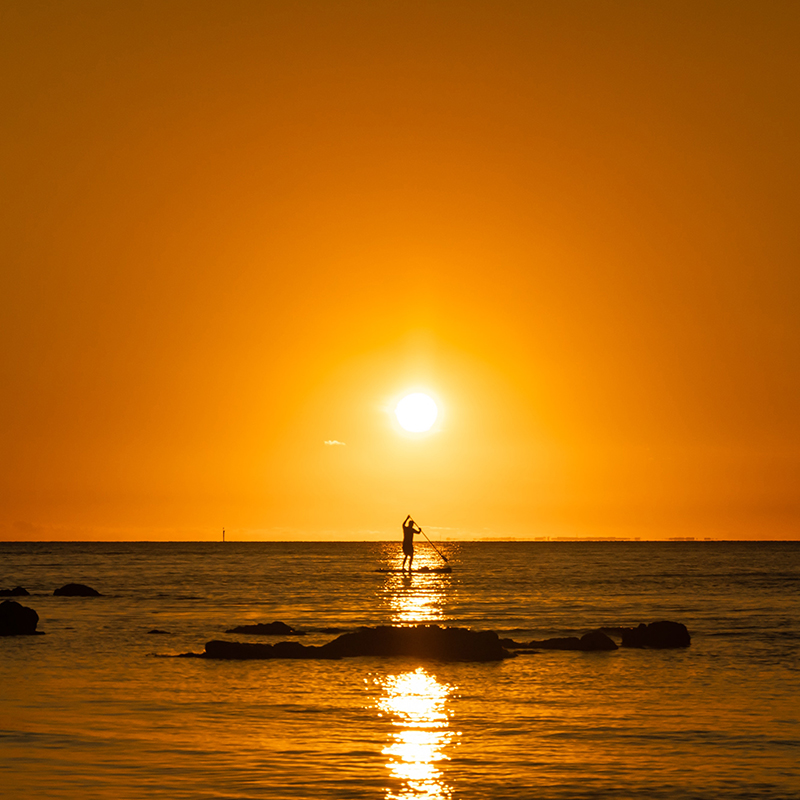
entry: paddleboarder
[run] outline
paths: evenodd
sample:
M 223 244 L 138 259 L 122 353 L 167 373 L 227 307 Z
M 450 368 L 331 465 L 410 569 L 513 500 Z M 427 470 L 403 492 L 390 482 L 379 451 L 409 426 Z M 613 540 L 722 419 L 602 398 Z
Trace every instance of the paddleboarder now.
M 421 531 L 418 525 L 412 519 L 409 514 L 402 525 L 403 533 L 403 549 L 404 557 L 401 571 L 405 571 L 406 560 L 410 561 L 408 570 L 410 574 L 413 562 L 414 550 L 413 536 Z

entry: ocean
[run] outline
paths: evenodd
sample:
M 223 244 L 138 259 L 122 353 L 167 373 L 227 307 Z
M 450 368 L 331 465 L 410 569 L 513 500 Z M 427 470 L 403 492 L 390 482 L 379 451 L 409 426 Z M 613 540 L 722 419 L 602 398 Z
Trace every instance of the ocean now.
M 0 789 L 4 797 L 136 800 L 143 798 L 316 798 L 447 799 L 466 798 L 800 798 L 800 542 L 437 542 L 454 572 L 406 576 L 375 571 L 401 564 L 400 541 L 382 543 L 0 543 L 0 589 L 23 585 L 32 596 L 14 599 L 38 611 L 42 636 L 0 637 Z M 685 623 L 692 635 L 691 647 L 677 650 L 627 649 L 595 653 L 541 651 L 494 663 L 443 663 L 410 659 L 222 661 L 168 657 L 202 650 L 209 639 L 258 640 L 224 632 L 235 625 L 279 620 L 307 632 L 303 644 L 322 644 L 336 636 L 328 629 L 423 622 L 492 630 L 520 641 L 581 634 L 600 626 L 634 625 L 662 619 Z M 52 590 L 68 582 L 86 583 L 102 593 L 98 598 L 54 598 Z M 440 557 L 421 543 L 414 566 L 437 566 Z

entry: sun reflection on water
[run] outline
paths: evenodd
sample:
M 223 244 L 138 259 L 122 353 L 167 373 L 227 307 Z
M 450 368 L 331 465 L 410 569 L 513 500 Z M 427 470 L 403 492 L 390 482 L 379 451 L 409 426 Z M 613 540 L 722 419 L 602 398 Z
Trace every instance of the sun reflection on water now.
M 451 730 L 446 704 L 453 687 L 441 682 L 421 667 L 415 670 L 379 678 L 378 682 L 383 692 L 378 704 L 380 711 L 391 718 L 393 729 L 388 746 L 381 751 L 390 758 L 387 765 L 400 787 L 387 789 L 386 800 L 407 800 L 411 798 L 434 800 L 444 800 L 451 797 L 452 789 L 445 781 L 437 764 L 449 758 L 444 749 L 458 735 Z
M 435 561 L 424 557 L 415 559 L 415 571 L 410 574 L 389 573 L 383 588 L 383 593 L 390 609 L 393 624 L 409 625 L 418 624 L 436 624 L 445 620 L 444 609 L 447 591 L 451 588 L 452 581 L 451 575 L 424 571 L 419 570 L 424 567 L 431 569 L 439 566 Z M 401 561 L 396 564 L 389 562 L 393 568 L 399 568 Z
M 415 577 L 407 580 L 409 585 L 404 588 L 407 590 L 394 593 L 390 599 L 390 605 L 392 612 L 392 621 L 396 624 L 431 624 L 443 620 L 442 604 L 443 596 L 440 584 L 434 579 L 428 578 L 428 586 L 412 585 L 412 581 L 420 581 Z

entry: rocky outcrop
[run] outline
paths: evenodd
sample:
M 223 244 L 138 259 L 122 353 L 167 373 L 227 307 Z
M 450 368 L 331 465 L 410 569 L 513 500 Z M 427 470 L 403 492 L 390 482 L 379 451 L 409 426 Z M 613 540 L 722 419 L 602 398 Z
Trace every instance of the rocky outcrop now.
M 532 640 L 525 645 L 526 648 L 537 649 L 560 650 L 580 650 L 580 639 L 577 637 L 558 637 L 544 640 Z
M 402 656 L 443 661 L 496 661 L 511 657 L 494 632 L 479 632 L 461 628 L 418 625 L 409 627 L 383 626 L 367 628 L 344 634 L 321 647 L 305 646 L 297 642 L 281 642 L 274 645 L 219 641 L 208 642 L 203 657 L 215 659 L 263 659 L 282 658 L 305 659 L 311 658 L 334 659 L 363 656 L 382 657 Z
M 619 649 L 617 644 L 607 635 L 601 631 L 596 630 L 588 633 L 581 637 L 580 641 L 581 645 L 581 650 L 586 651 L 607 651 Z
M 342 635 L 322 646 L 305 646 L 297 642 L 284 641 L 273 644 L 236 642 L 219 640 L 208 641 L 203 654 L 186 653 L 182 655 L 214 659 L 248 660 L 253 659 L 337 659 L 362 656 L 375 657 L 409 657 L 445 661 L 496 661 L 514 656 L 514 651 L 555 650 L 589 652 L 618 650 L 618 645 L 610 636 L 621 637 L 623 647 L 643 647 L 664 648 L 689 646 L 690 638 L 686 627 L 680 623 L 661 621 L 632 628 L 605 628 L 591 631 L 580 637 L 562 637 L 519 643 L 511 639 L 501 639 L 492 631 L 477 631 L 461 628 L 444 628 L 434 625 L 365 627 Z M 282 633 L 289 635 L 299 633 L 283 623 L 276 622 L 269 625 L 248 625 L 233 629 L 228 632 L 249 633 Z
M 601 631 L 592 631 L 580 637 L 568 637 L 552 638 L 544 640 L 533 640 L 527 643 L 517 643 L 510 640 L 501 640 L 504 645 L 513 649 L 536 650 L 549 650 L 580 651 L 584 652 L 617 650 L 618 646 L 611 638 Z
M 24 588 L 20 586 L 18 586 L 12 589 L 4 589 L 0 590 L 0 596 L 6 597 L 21 596 L 29 596 L 29 592 Z
M 169 635 L 169 632 L 164 630 L 158 629 L 152 629 L 147 632 L 150 635 Z
M 544 640 L 535 640 L 525 643 L 516 642 L 511 639 L 502 639 L 501 644 L 506 648 L 517 651 L 542 650 L 566 650 L 589 651 L 617 650 L 618 646 L 611 636 L 621 640 L 620 647 L 655 648 L 660 649 L 686 647 L 690 646 L 691 638 L 685 625 L 670 621 L 658 621 L 647 624 L 641 624 L 637 627 L 605 627 L 589 632 L 580 638 L 574 637 L 553 638 Z
M 97 590 L 83 584 L 77 583 L 70 583 L 63 586 L 58 589 L 54 590 L 53 595 L 58 596 L 77 597 L 75 596 L 92 597 L 102 596 Z
M 411 656 L 444 661 L 495 661 L 507 658 L 511 655 L 503 648 L 496 633 L 489 631 L 475 631 L 463 628 L 442 628 L 438 626 L 417 625 L 409 627 L 383 626 L 372 628 L 363 628 L 351 633 L 346 633 L 321 648 L 336 657 L 367 656 Z
M 655 648 L 659 649 L 689 647 L 691 640 L 690 635 L 685 625 L 670 621 L 658 621 L 647 624 L 641 624 L 635 628 L 621 628 L 621 647 L 650 648 Z
M 303 636 L 305 633 L 294 629 L 290 626 L 280 621 L 275 621 L 271 623 L 262 623 L 242 625 L 226 630 L 226 633 L 244 634 L 253 635 L 268 635 L 273 636 L 277 635 L 292 636 Z
M 39 618 L 37 612 L 14 601 L 7 600 L 0 603 L 0 635 L 4 636 L 17 635 L 33 635 L 37 633 L 36 629 Z
M 212 659 L 247 660 L 260 660 L 282 658 L 300 659 L 321 658 L 333 658 L 321 652 L 322 648 L 316 647 L 307 647 L 297 642 L 281 642 L 274 645 L 257 643 L 232 642 L 220 640 L 206 642 L 205 651 L 201 656 Z

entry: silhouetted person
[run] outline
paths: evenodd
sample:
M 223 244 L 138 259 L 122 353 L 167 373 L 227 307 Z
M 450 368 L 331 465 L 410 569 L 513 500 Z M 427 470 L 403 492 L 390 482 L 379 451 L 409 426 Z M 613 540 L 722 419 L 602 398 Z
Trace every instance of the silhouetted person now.
M 409 515 L 408 515 L 402 526 L 403 530 L 403 551 L 404 555 L 403 564 L 401 570 L 405 570 L 406 560 L 410 561 L 408 571 L 411 572 L 414 554 L 414 547 L 413 538 L 414 534 L 421 532 L 421 530 Z

